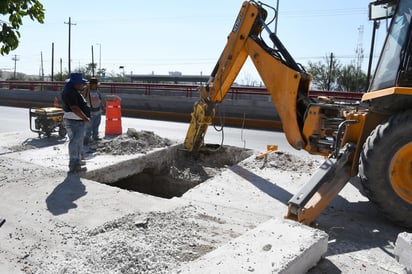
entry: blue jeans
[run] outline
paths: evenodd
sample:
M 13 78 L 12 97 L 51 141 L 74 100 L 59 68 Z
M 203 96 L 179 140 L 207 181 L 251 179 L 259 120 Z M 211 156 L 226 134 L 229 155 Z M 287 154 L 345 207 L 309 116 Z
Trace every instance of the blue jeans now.
M 85 134 L 85 121 L 79 120 L 63 119 L 63 123 L 67 131 L 69 139 L 69 143 L 68 147 L 69 153 L 69 168 L 71 168 L 80 165 L 81 156 L 83 148 L 83 142 Z
M 86 132 L 86 136 L 88 139 L 89 140 L 91 136 L 94 139 L 92 140 L 97 140 L 99 135 L 99 128 L 101 121 L 101 111 L 97 111 L 99 112 L 92 112 L 91 115 L 91 123 L 90 127 L 87 127 Z

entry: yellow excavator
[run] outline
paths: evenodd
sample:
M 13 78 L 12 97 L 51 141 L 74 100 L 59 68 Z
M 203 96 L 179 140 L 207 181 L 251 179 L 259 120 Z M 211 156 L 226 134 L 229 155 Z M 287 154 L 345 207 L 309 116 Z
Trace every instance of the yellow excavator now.
M 215 106 L 223 100 L 247 58 L 251 59 L 272 99 L 281 121 L 283 130 L 290 145 L 299 150 L 305 150 L 311 154 L 324 156 L 326 160 L 301 190 L 289 200 L 286 218 L 306 224 L 312 223 L 336 196 L 352 176 L 359 176 L 362 183 L 363 192 L 377 207 L 383 214 L 393 222 L 404 227 L 412 227 L 412 31 L 411 27 L 412 1 L 406 0 L 382 0 L 370 3 L 370 13 L 387 12 L 385 17 L 390 18 L 390 24 L 380 57 L 368 90 L 363 96 L 359 104 L 346 104 L 323 99 L 313 99 L 308 96 L 311 76 L 294 60 L 275 33 L 271 32 L 266 22 L 270 6 L 253 0 L 243 2 L 224 49 L 207 83 L 200 87 L 200 98 L 195 104 L 184 143 L 185 149 L 194 154 L 198 153 L 204 146 L 204 136 L 215 115 Z M 262 34 L 265 30 L 266 39 L 270 39 L 271 47 L 264 40 Z

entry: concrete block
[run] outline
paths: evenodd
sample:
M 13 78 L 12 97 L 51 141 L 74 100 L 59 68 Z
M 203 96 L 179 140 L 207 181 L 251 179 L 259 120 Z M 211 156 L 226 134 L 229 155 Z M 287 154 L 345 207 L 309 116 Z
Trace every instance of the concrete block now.
M 395 257 L 398 262 L 406 267 L 406 271 L 408 274 L 412 274 L 412 233 L 409 233 L 403 232 L 399 234 L 398 235 L 395 245 L 395 249 L 394 251 Z
M 193 262 L 186 265 L 179 269 L 176 273 L 205 273 L 225 273 L 229 274 L 236 273 L 305 273 L 316 264 L 323 257 L 327 250 L 328 240 L 328 236 L 325 232 L 288 220 L 271 219 L 248 232 L 213 251 Z

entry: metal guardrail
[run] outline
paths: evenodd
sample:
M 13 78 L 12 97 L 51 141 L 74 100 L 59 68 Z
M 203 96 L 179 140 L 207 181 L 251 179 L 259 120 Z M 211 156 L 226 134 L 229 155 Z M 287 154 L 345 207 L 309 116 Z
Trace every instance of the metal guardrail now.
M 138 83 L 124 83 L 102 82 L 98 84 L 102 92 L 113 94 L 120 92 L 125 93 L 136 93 L 143 94 L 148 96 L 153 95 L 160 95 L 164 96 L 166 91 L 170 95 L 174 95 L 190 97 L 197 93 L 199 85 L 179 84 Z M 40 81 L 18 81 L 8 80 L 6 81 L 0 81 L 0 88 L 7 89 L 23 89 L 37 91 L 49 90 L 56 91 L 62 90 L 65 84 L 65 81 L 56 81 L 52 82 Z M 308 96 L 315 98 L 319 96 L 333 97 L 334 99 L 350 101 L 360 101 L 364 93 L 356 92 L 326 91 L 310 90 Z M 233 86 L 227 94 L 233 99 L 240 99 L 243 95 L 253 96 L 270 96 L 265 87 L 237 86 Z
M 152 108 L 147 108 L 146 106 L 134 107 L 126 107 L 122 108 L 122 112 L 125 116 L 149 119 L 156 119 L 176 121 L 190 121 L 190 111 L 181 112 L 177 111 L 166 111 L 162 108 L 157 107 L 158 102 L 163 101 L 158 99 L 171 98 L 170 102 L 185 102 L 190 105 L 199 95 L 199 85 L 177 84 L 139 83 L 114 83 L 102 82 L 99 87 L 102 93 L 106 94 L 130 95 L 128 96 L 135 94 L 140 96 L 144 95 L 146 98 L 138 97 L 149 102 L 156 102 L 156 106 Z M 5 90 L 10 90 L 7 98 L 1 100 L 2 105 L 7 105 L 19 107 L 41 107 L 48 106 L 63 88 L 66 82 L 62 81 L 49 82 L 39 81 L 0 81 L 0 89 Z M 282 126 L 280 121 L 266 116 L 257 118 L 226 116 L 224 119 L 226 125 L 241 127 L 265 129 L 273 130 L 274 129 L 281 130 Z M 238 100 L 262 101 L 269 102 L 271 97 L 264 87 L 232 86 L 226 98 L 229 100 Z M 313 97 L 323 96 L 332 97 L 336 100 L 341 100 L 350 103 L 361 100 L 363 93 L 326 91 L 316 91 L 310 90 L 308 96 Z M 27 98 L 20 98 L 21 94 L 16 92 L 18 99 L 13 96 L 13 90 L 20 91 L 28 96 Z M 220 123 L 219 117 L 215 117 L 214 123 Z M 181 100 L 182 96 L 189 100 Z M 38 101 L 33 98 L 39 98 Z
M 333 97 L 334 99 L 352 101 L 359 101 L 361 100 L 364 93 L 358 92 L 352 92 L 332 91 L 326 91 L 310 90 L 309 92 L 309 96 L 313 98 L 319 97 L 320 96 Z

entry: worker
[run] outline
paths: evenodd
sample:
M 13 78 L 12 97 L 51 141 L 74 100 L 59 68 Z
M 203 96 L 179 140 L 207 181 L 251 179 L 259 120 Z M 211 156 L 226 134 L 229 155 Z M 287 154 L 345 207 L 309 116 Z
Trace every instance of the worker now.
M 85 98 L 90 109 L 91 119 L 91 125 L 87 127 L 86 131 L 86 135 L 84 141 L 85 146 L 91 142 L 89 141 L 97 141 L 101 140 L 99 137 L 99 127 L 101 122 L 101 118 L 103 109 L 103 105 L 102 96 L 98 88 L 98 82 L 97 78 L 93 77 L 89 79 L 89 83 L 85 91 Z
M 81 161 L 81 157 L 83 149 L 83 144 L 86 127 L 91 125 L 90 116 L 90 110 L 85 99 L 81 93 L 87 82 L 83 77 L 81 73 L 71 73 L 69 79 L 64 87 L 61 95 L 62 99 L 64 113 L 63 118 L 63 123 L 67 131 L 69 142 L 68 148 L 69 152 L 69 173 L 86 171 L 85 162 Z

